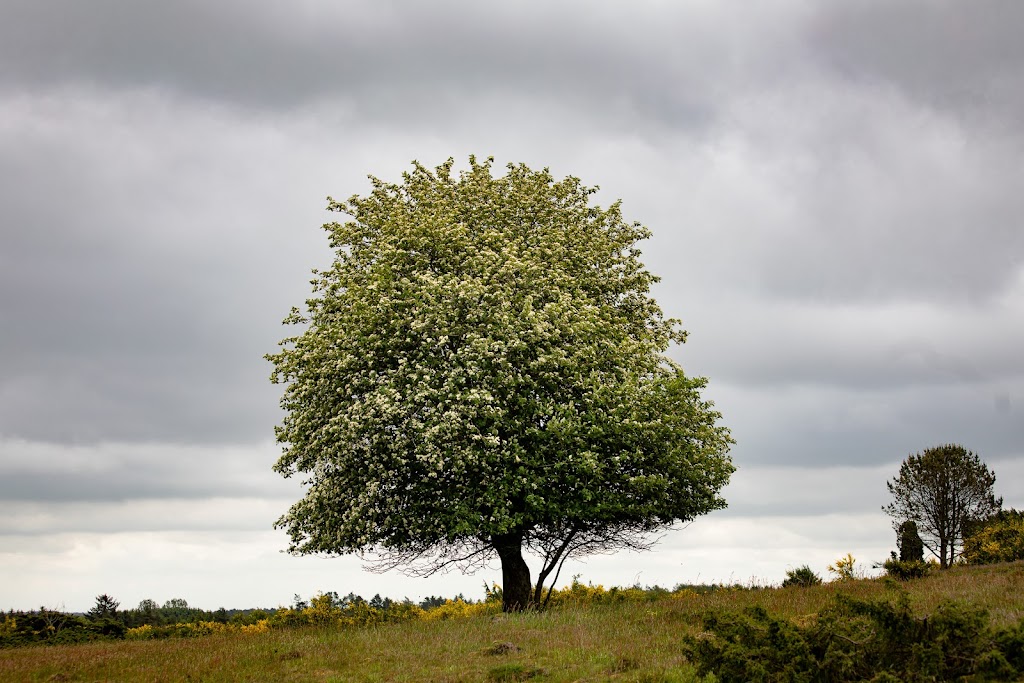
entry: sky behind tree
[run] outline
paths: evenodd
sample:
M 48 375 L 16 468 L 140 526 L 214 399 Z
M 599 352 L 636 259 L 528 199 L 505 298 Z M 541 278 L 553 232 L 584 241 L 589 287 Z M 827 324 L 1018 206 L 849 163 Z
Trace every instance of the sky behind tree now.
M 477 592 L 500 571 L 424 579 L 363 573 L 358 558 L 294 558 L 280 553 L 288 540 L 271 526 L 301 492 L 272 472 L 278 393 L 264 357 L 287 332 L 280 319 L 310 294 L 310 269 L 328 265 L 326 197 L 367 193 L 367 174 L 395 181 L 414 158 L 429 166 L 473 153 L 578 177 L 654 232 L 642 259 L 662 280 L 654 292 L 666 313 L 682 320 L 690 340 L 670 353 L 692 374 L 710 377 L 708 391 L 737 440 L 728 507 L 666 536 L 655 552 L 595 558 L 564 573 L 607 584 L 781 580 L 786 569 L 808 563 L 818 571 L 849 551 L 868 566 L 895 548 L 884 485 L 907 455 L 942 443 L 962 443 L 993 468 L 1006 506 L 1024 507 L 1024 123 L 1024 5 L 1011 0 L 819 2 L 778 0 L 753 6 L 724 3 L 466 2 L 96 2 L 9 0 L 0 7 L 0 494 L 0 607 L 87 609 L 101 592 L 127 605 L 179 597 L 206 608 L 280 604 L 323 589 L 396 597 Z

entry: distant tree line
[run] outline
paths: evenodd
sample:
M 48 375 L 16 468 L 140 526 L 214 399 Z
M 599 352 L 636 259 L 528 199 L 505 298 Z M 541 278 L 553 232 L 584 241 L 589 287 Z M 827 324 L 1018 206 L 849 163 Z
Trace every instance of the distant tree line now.
M 169 600 L 161 606 L 151 600 L 145 600 L 135 609 L 119 610 L 119 603 L 107 594 L 97 596 L 95 606 L 85 614 L 72 614 L 44 608 L 31 611 L 0 613 L 0 648 L 37 644 L 62 644 L 121 639 L 139 640 L 198 637 L 218 633 L 256 634 L 275 629 L 312 626 L 341 628 L 417 620 L 445 620 L 500 613 L 503 602 L 502 588 L 496 584 L 484 585 L 483 600 L 466 599 L 461 593 L 453 599 L 430 596 L 418 602 L 385 598 L 378 594 L 367 600 L 353 593 L 343 596 L 331 591 L 305 599 L 295 594 L 292 606 L 272 609 L 217 610 L 207 611 L 189 607 L 184 599 Z M 576 576 L 570 586 L 552 591 L 550 606 L 656 601 L 671 596 L 689 596 L 718 591 L 758 590 L 764 587 L 716 584 L 696 585 L 680 584 L 671 590 L 658 586 L 620 588 L 581 583 Z
M 376 594 L 369 601 L 353 593 L 341 597 L 337 592 L 329 591 L 307 601 L 296 594 L 290 607 L 282 608 L 217 609 L 212 611 L 191 607 L 185 599 L 173 598 L 162 605 L 151 599 L 143 599 L 136 608 L 120 609 L 120 602 L 107 594 L 97 596 L 93 607 L 84 614 L 69 613 L 44 607 L 37 610 L 0 612 L 0 648 L 38 643 L 64 644 L 123 638 L 135 631 L 168 635 L 173 634 L 176 628 L 185 625 L 212 624 L 235 627 L 252 627 L 273 619 L 280 625 L 301 625 L 306 622 L 316 622 L 319 614 L 365 613 L 387 622 L 391 617 L 414 609 L 424 611 L 454 603 L 468 605 L 476 604 L 461 594 L 452 599 L 432 595 L 416 603 L 408 599 L 397 601 Z M 500 588 L 487 588 L 487 600 L 500 600 Z M 197 629 L 179 629 L 181 635 L 198 635 Z M 217 630 L 208 625 L 206 631 Z

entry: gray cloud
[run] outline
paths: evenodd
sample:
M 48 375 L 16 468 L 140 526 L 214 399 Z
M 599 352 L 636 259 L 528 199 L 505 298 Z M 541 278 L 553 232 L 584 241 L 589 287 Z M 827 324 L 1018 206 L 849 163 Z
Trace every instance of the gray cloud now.
M 21 538 L 55 534 L 84 533 L 113 533 L 215 531 L 226 532 L 235 531 L 266 532 L 291 502 L 286 499 L 221 497 L 174 499 L 151 497 L 120 502 L 80 502 L 64 503 L 19 501 L 0 522 L 0 536 Z
M 764 54 L 747 46 L 773 40 L 790 31 L 785 16 L 778 13 L 633 5 L 629 11 L 582 2 L 556 4 L 531 2 L 503 6 L 461 2 L 423 3 L 307 3 L 301 9 L 237 2 L 138 3 L 128 6 L 108 0 L 87 5 L 74 2 L 38 4 L 22 0 L 8 4 L 0 21 L 0 82 L 11 88 L 38 88 L 80 83 L 121 90 L 163 89 L 177 94 L 247 108 L 290 109 L 327 99 L 345 102 L 360 119 L 424 124 L 475 99 L 498 93 L 506 100 L 518 98 L 571 100 L 592 118 L 610 119 L 640 131 L 652 124 L 685 129 L 710 122 L 718 100 L 733 83 L 777 76 Z M 58 35 L 61 49 L 52 49 Z
M 306 3 L 288 7 L 257 3 L 13 2 L 0 6 L 0 497 L 23 511 L 4 525 L 9 570 L 52 562 L 44 580 L 0 583 L 39 591 L 84 562 L 104 577 L 128 558 L 137 577 L 174 554 L 223 555 L 218 529 L 263 529 L 298 491 L 269 470 L 278 450 L 267 443 L 280 413 L 264 356 L 286 332 L 279 319 L 309 294 L 309 270 L 330 261 L 322 233 L 324 197 L 366 192 L 366 172 L 394 180 L 413 158 L 430 164 L 475 153 L 579 176 L 655 231 L 644 259 L 664 279 L 655 292 L 668 313 L 682 318 L 691 340 L 673 353 L 691 373 L 710 376 L 709 392 L 736 436 L 737 479 L 727 493 L 730 510 L 694 525 L 641 567 L 658 565 L 666 578 L 712 573 L 723 581 L 758 549 L 750 573 L 771 574 L 811 553 L 822 564 L 853 548 L 884 557 L 893 539 L 877 511 L 886 471 L 909 453 L 946 441 L 961 442 L 999 465 L 1000 487 L 1013 481 L 1024 441 L 1024 309 L 1024 199 L 1020 19 L 1016 3 L 923 2 L 679 6 L 600 3 Z M 246 562 L 261 563 L 286 543 L 268 531 L 245 541 Z M 633 576 L 629 558 L 611 562 L 618 584 Z M 222 563 L 223 576 L 238 577 L 240 564 Z
M 1021 444 L 1024 440 L 1021 416 L 1024 393 L 1018 380 L 1010 400 L 1002 386 L 952 385 L 892 390 L 856 390 L 804 384 L 742 388 L 713 382 L 709 392 L 738 440 L 732 454 L 740 466 L 786 465 L 816 469 L 841 464 L 866 468 L 904 458 L 910 453 L 945 443 L 961 443 L 981 454 L 982 459 L 1012 459 L 1024 456 Z M 1002 406 L 1007 399 L 1010 407 Z
M 867 2 L 834 4 L 820 10 L 817 18 L 810 23 L 811 44 L 837 74 L 855 81 L 869 81 L 893 86 L 937 108 L 971 118 L 979 125 L 1010 126 L 1019 134 L 1019 123 L 1024 116 L 1024 47 L 1019 38 L 1019 27 L 1024 21 L 1024 7 L 1012 0 L 991 0 L 967 4 L 950 0 L 906 0 L 896 3 L 874 0 Z
M 257 447 L 206 447 L 173 445 L 154 443 L 112 443 L 73 446 L 4 439 L 0 444 L 0 501 L 18 502 L 18 506 L 34 501 L 47 505 L 73 503 L 102 503 L 173 499 L 192 500 L 220 497 L 249 498 L 261 497 L 279 499 L 297 495 L 299 487 L 298 481 L 285 481 L 269 469 L 277 457 L 277 449 L 267 444 Z M 280 505 L 280 515 L 288 505 Z
M 281 140 L 266 135 L 255 145 L 250 140 L 251 127 L 204 112 L 200 118 L 157 98 L 101 99 L 79 91 L 74 97 L 8 100 L 0 135 L 0 173 L 9 180 L 0 186 L 0 202 L 4 207 L 4 249 L 0 251 L 0 323 L 3 327 L 0 396 L 0 433 L 8 437 L 75 442 L 163 440 L 177 442 L 256 441 L 265 439 L 277 418 L 276 391 L 266 382 L 270 368 L 261 355 L 273 350 L 281 335 L 280 319 L 305 293 L 308 270 L 325 259 L 307 256 L 324 242 L 316 230 L 327 188 L 285 186 L 281 177 L 300 161 L 285 167 L 268 163 L 281 152 Z M 292 272 L 284 285 L 274 277 L 280 272 Z M 303 231 L 287 229 L 305 217 Z M 277 195 L 280 202 L 269 207 L 265 198 Z
M 839 304 L 905 301 L 982 305 L 1012 287 L 1024 261 L 1024 232 L 1018 227 L 1024 209 L 1024 181 L 1016 170 L 1023 147 L 1016 139 L 969 126 L 882 90 L 844 86 L 815 77 L 798 87 L 757 96 L 728 110 L 729 130 L 692 148 L 672 148 L 676 158 L 662 172 L 672 174 L 682 191 L 652 193 L 645 205 L 655 230 L 653 256 L 662 271 L 678 277 L 694 274 L 688 287 L 707 287 L 712 279 L 729 281 L 715 286 L 746 289 L 754 296 Z M 684 253 L 686 268 L 678 266 Z

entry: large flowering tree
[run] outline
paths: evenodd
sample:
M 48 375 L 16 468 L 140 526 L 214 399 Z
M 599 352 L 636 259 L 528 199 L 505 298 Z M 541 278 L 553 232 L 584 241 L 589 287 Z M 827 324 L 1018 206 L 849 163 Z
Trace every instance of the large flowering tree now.
M 492 177 L 491 164 L 470 157 L 469 169 L 454 175 L 452 159 L 433 170 L 415 163 L 399 185 L 374 179 L 371 194 L 341 202 L 329 199 L 329 209 L 352 217 L 348 222 L 325 224 L 336 259 L 329 270 L 315 273 L 314 296 L 285 320 L 301 330 L 272 355 L 274 382 L 283 384 L 284 421 L 275 431 L 284 451 L 274 469 L 286 477 L 301 473 L 308 489 L 276 524 L 290 533 L 290 553 L 369 553 L 381 568 L 401 566 L 428 573 L 453 564 L 471 567 L 497 556 L 501 561 L 505 610 L 518 610 L 540 603 L 545 582 L 572 555 L 648 546 L 649 533 L 726 506 L 719 494 L 734 469 L 727 453 L 732 440 L 710 403 L 700 398 L 705 379 L 688 377 L 664 352 L 686 338 L 676 320 L 666 319 L 648 291 L 656 279 L 642 266 L 636 244 L 651 233 L 641 225 L 624 221 L 618 202 L 605 209 L 589 205 L 594 190 L 571 177 L 556 182 L 550 173 L 510 164 L 504 177 Z M 535 587 L 523 551 L 531 551 L 543 560 Z

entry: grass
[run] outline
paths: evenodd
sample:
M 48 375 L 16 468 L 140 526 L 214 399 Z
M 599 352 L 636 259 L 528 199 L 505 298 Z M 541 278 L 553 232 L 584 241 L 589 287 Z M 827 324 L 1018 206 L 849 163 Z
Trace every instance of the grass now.
M 698 681 L 679 650 L 680 635 L 700 629 L 702 617 L 710 609 L 738 609 L 755 604 L 799 622 L 810 618 L 840 592 L 863 598 L 893 596 L 892 581 L 872 579 L 829 584 L 808 588 L 731 590 L 646 602 L 580 605 L 539 613 L 479 617 L 446 621 L 424 621 L 350 629 L 302 628 L 255 635 L 229 634 L 190 639 L 130 642 L 126 641 L 0 650 L 0 680 L 7 681 L 456 681 Z M 983 567 L 959 567 L 903 585 L 916 612 L 928 613 L 947 598 L 987 607 L 996 625 L 1015 623 L 1024 618 L 1024 562 Z

